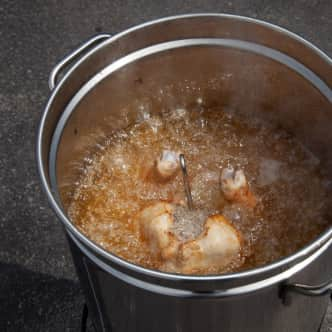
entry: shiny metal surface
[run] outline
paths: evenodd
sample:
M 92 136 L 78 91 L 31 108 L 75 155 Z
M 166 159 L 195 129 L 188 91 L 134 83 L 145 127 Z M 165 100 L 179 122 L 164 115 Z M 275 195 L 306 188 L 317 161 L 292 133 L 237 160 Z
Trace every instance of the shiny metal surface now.
M 319 285 L 313 285 L 315 286 L 300 284 L 291 284 L 286 286 L 286 290 L 290 292 L 294 292 L 309 296 L 323 296 L 329 294 L 331 294 L 332 290 L 332 280 L 331 280 Z
M 124 57 L 108 66 L 89 80 L 74 96 L 64 110 L 57 124 L 52 140 L 50 152 L 50 180 L 54 196 L 58 198 L 58 204 L 61 204 L 65 199 L 60 202 L 60 197 L 58 193 L 58 188 L 62 188 L 61 182 L 65 187 L 65 193 L 71 192 L 68 189 L 68 175 L 72 170 L 75 171 L 75 167 L 71 166 L 72 159 L 78 160 L 83 158 L 86 149 L 91 149 L 96 142 L 95 133 L 97 127 L 107 132 L 114 130 L 114 124 L 119 128 L 128 124 L 122 122 L 123 118 L 130 116 L 137 111 L 129 108 L 126 112 L 130 113 L 125 115 L 122 104 L 116 101 L 117 97 L 120 93 L 120 98 L 125 98 L 124 102 L 128 104 L 128 98 L 130 91 L 135 91 L 135 86 L 128 87 L 128 81 L 135 81 L 135 77 L 129 75 L 130 73 L 128 69 L 131 64 L 135 65 L 137 60 L 144 59 L 148 55 L 157 55 L 159 59 L 161 51 L 176 50 L 178 53 L 183 47 L 185 55 L 189 54 L 189 47 L 202 45 L 223 46 L 227 46 L 231 45 L 237 48 L 241 48 L 245 45 L 243 49 L 258 52 L 263 48 L 256 48 L 257 44 L 249 43 L 245 43 L 235 44 L 234 41 L 225 44 L 224 40 L 217 40 L 213 39 L 203 40 L 192 39 L 161 44 L 137 51 Z M 232 280 L 244 282 L 244 278 L 267 273 L 265 272 L 273 273 L 273 271 L 282 267 L 286 268 L 288 263 L 304 257 L 314 250 L 321 246 L 331 235 L 332 230 L 330 229 L 316 241 L 303 250 L 290 257 L 265 267 L 233 275 L 189 277 L 181 278 L 183 276 L 167 274 L 149 270 L 148 275 L 163 276 L 165 280 L 174 280 L 178 279 L 185 280 L 199 280 L 201 286 L 203 280 L 222 280 L 228 283 Z M 294 105 L 289 105 L 285 104 L 277 116 L 285 122 L 290 122 L 292 126 L 296 125 L 297 127 L 291 129 L 299 131 L 307 138 L 306 131 L 311 130 L 310 144 L 315 139 L 319 141 L 315 143 L 314 148 L 321 147 L 321 126 L 329 124 L 324 117 L 315 134 L 312 127 L 308 125 L 313 121 L 307 121 L 305 117 L 300 118 L 303 122 L 301 126 L 305 126 L 309 128 L 300 128 L 298 120 L 295 119 L 299 116 L 294 112 Z M 157 90 L 168 84 L 161 80 L 161 74 L 162 70 L 158 61 L 154 68 L 152 63 L 148 62 L 138 70 L 136 65 L 132 71 L 137 77 L 137 72 L 149 73 L 151 77 L 156 73 L 157 78 L 151 83 L 151 87 L 146 87 L 147 91 L 153 89 Z M 247 75 L 241 76 L 242 68 L 238 66 L 239 60 L 235 58 L 235 54 L 231 53 L 229 57 L 231 62 L 235 59 L 236 68 L 240 71 L 236 73 L 240 79 L 235 82 L 228 82 L 233 88 L 232 93 L 239 95 L 238 86 L 242 83 L 242 90 L 245 91 L 241 80 L 246 79 L 251 90 L 254 86 L 257 75 Z M 303 108 L 307 107 L 307 100 L 302 95 L 308 96 L 316 90 L 308 90 L 308 87 L 298 86 L 298 94 L 303 100 L 298 100 L 296 107 L 298 112 L 302 112 Z M 331 108 L 330 100 L 332 93 L 330 89 L 323 100 L 319 95 L 312 96 L 315 100 L 310 102 L 320 106 L 322 114 L 325 108 L 328 112 Z M 191 67 L 191 63 L 185 60 L 177 67 L 178 72 L 187 66 L 193 76 L 202 75 L 201 66 L 195 66 L 196 71 Z M 122 90 L 121 85 L 117 80 L 114 82 L 106 80 L 112 78 L 115 73 L 123 68 L 125 69 L 125 76 L 120 75 L 121 83 L 127 88 L 120 91 L 116 91 L 118 87 Z M 299 65 L 292 58 L 286 65 L 300 75 L 306 77 L 308 81 L 313 75 L 304 76 L 302 74 L 309 71 L 298 71 Z M 288 91 L 292 94 L 292 89 L 288 89 L 286 84 L 290 84 L 287 77 L 285 84 L 286 87 L 285 96 L 281 96 L 280 90 L 272 91 L 268 91 L 269 94 L 273 93 L 272 99 L 276 99 L 275 94 L 280 94 L 280 99 L 285 100 L 289 99 Z M 261 104 L 266 102 L 259 100 L 257 104 L 252 105 L 250 111 L 259 116 L 264 116 L 264 114 L 257 114 L 262 108 Z M 72 128 L 75 124 L 82 131 L 84 125 L 84 133 L 80 136 L 76 137 L 71 134 Z M 321 87 L 324 92 L 326 89 L 326 84 L 321 80 L 317 81 L 314 79 L 310 81 L 317 88 Z M 216 63 L 220 61 L 218 52 L 214 57 L 208 60 L 213 64 L 210 71 L 215 71 Z M 200 51 L 205 51 L 202 58 L 203 63 L 214 52 L 209 48 L 205 48 Z M 95 105 L 101 102 L 104 109 L 102 109 L 102 114 L 96 118 Z M 123 114 L 120 118 L 116 112 L 114 115 L 108 105 L 115 105 L 113 108 L 117 110 L 120 108 Z M 269 54 L 275 54 L 272 49 L 267 51 L 264 47 L 263 52 L 264 58 L 269 58 Z M 303 80 L 298 81 L 297 75 L 291 82 L 294 86 L 302 84 Z M 161 105 L 157 104 L 154 108 L 171 107 L 165 100 Z M 105 258 L 110 258 L 117 259 L 113 256 L 99 248 Z M 167 63 L 162 66 L 167 71 L 170 65 L 175 65 L 171 57 L 171 64 Z M 309 114 L 316 109 L 308 109 L 308 115 L 305 116 L 316 117 L 316 114 Z M 241 98 L 249 98 L 251 93 L 243 92 Z M 135 266 L 135 270 L 145 273 L 146 269 Z M 207 79 L 200 80 L 199 85 L 203 87 Z M 75 151 L 82 156 L 73 157 L 72 152 Z M 83 241 L 87 241 L 92 246 L 96 246 L 90 241 L 83 237 Z M 138 96 L 132 95 L 129 99 L 137 100 Z M 121 261 L 119 263 L 127 266 L 132 264 Z M 283 60 L 288 57 L 283 56 L 280 61 L 281 64 L 285 64 Z M 68 221 L 69 227 L 75 230 L 75 227 Z M 87 110 L 91 111 L 91 116 L 87 118 Z M 328 143 L 328 136 L 324 136 L 325 141 L 324 144 Z M 112 95 L 108 95 L 109 90 L 116 92 Z M 61 150 L 61 140 L 67 143 L 62 145 L 63 152 Z M 104 101 L 107 95 L 109 96 L 107 103 Z M 295 118 L 289 118 L 293 113 Z M 248 52 L 245 57 L 249 59 Z M 276 62 L 271 62 L 274 67 Z M 270 71 L 275 70 L 271 66 Z M 60 152 L 57 151 L 60 145 Z M 270 89 L 275 89 L 272 85 Z M 193 98 L 190 94 L 188 98 Z M 91 123 L 96 123 L 92 127 Z M 235 100 L 236 104 L 240 101 Z M 257 61 L 255 57 L 253 62 Z M 245 108 L 248 109 L 248 103 Z M 93 91 L 93 94 L 88 94 Z
M 327 165 L 332 165 L 332 152 L 330 148 L 332 137 L 332 62 L 328 57 L 312 45 L 299 37 L 280 28 L 260 21 L 231 15 L 204 14 L 174 17 L 159 20 L 130 29 L 105 41 L 81 57 L 55 88 L 41 120 L 37 146 L 38 167 L 46 194 L 53 208 L 66 228 L 77 270 L 95 321 L 101 331 L 177 331 L 316 331 L 326 307 L 327 296 L 313 298 L 291 292 L 292 304 L 286 307 L 279 295 L 285 284 L 320 284 L 331 278 L 332 268 L 328 258 L 331 253 L 331 229 L 300 251 L 273 264 L 248 271 L 218 276 L 187 276 L 164 273 L 139 267 L 106 252 L 84 236 L 69 221 L 65 212 L 78 172 L 73 165 L 105 134 L 119 129 L 135 119 L 138 103 L 149 100 L 152 109 L 190 103 L 196 95 L 182 87 L 199 86 L 206 100 L 255 114 L 277 121 L 291 131 Z M 157 99 L 155 91 L 170 85 L 170 91 L 177 97 L 172 99 L 169 95 Z M 216 72 L 219 80 L 215 87 L 207 84 L 208 80 L 216 78 Z M 311 317 L 302 314 L 310 305 Z
M 188 208 L 191 210 L 195 209 L 194 208 L 193 202 L 190 185 L 187 170 L 185 156 L 182 154 L 180 154 L 179 158 L 180 162 L 180 166 L 183 174 L 183 179 L 185 192 L 187 200 Z
M 75 264 L 78 268 L 84 260 L 89 275 L 93 275 L 93 286 L 96 297 L 88 297 L 89 310 L 97 312 L 97 304 L 101 310 L 101 314 L 92 315 L 99 331 L 153 331 L 170 332 L 185 331 L 196 332 L 207 331 L 216 332 L 222 331 L 241 332 L 245 331 L 298 332 L 306 332 L 317 331 L 324 314 L 329 298 L 328 296 L 318 297 L 310 297 L 292 292 L 286 295 L 290 298 L 286 304 L 281 294 L 283 284 L 277 283 L 250 294 L 241 294 L 228 297 L 206 297 L 204 293 L 201 297 L 185 297 L 156 293 L 151 283 L 151 288 L 143 289 L 127 282 L 127 280 L 103 270 L 95 262 L 81 252 L 78 246 L 70 240 Z M 296 274 L 290 281 L 299 280 L 306 282 L 331 274 L 330 260 L 331 246 L 320 258 Z M 86 279 L 87 273 L 78 273 L 83 288 L 87 295 L 92 290 Z M 310 316 L 305 314 L 310 309 Z M 100 324 L 99 316 L 103 316 Z M 105 326 L 104 330 L 99 326 Z
M 58 77 L 62 71 L 81 56 L 94 46 L 95 46 L 102 41 L 108 39 L 112 36 L 108 34 L 101 34 L 91 38 L 85 42 L 78 48 L 61 60 L 53 69 L 50 74 L 49 79 L 49 89 L 52 91 L 56 85 L 58 81 Z

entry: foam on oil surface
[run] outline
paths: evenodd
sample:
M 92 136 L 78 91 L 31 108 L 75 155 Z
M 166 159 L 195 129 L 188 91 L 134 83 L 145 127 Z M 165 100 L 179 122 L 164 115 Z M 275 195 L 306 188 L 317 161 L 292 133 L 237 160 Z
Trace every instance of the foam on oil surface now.
M 244 248 L 245 264 L 239 269 L 245 269 L 267 264 L 286 255 L 292 254 L 310 241 L 330 225 L 327 217 L 329 209 L 329 182 L 322 176 L 319 161 L 288 133 L 262 122 L 238 117 L 221 109 L 209 109 L 199 102 L 191 111 L 181 108 L 165 112 L 158 116 L 152 116 L 143 110 L 138 123 L 107 138 L 99 153 L 90 156 L 76 190 L 69 211 L 70 217 L 83 233 L 107 250 L 127 260 L 151 268 L 160 268 L 161 262 L 152 257 L 146 244 L 140 240 L 137 231 L 137 214 L 141 209 L 158 200 L 173 201 L 186 201 L 180 172 L 167 183 L 163 184 L 147 181 L 143 176 L 163 150 L 181 151 L 186 157 L 195 208 L 200 210 L 197 225 L 188 224 L 188 220 L 195 220 L 194 214 L 187 215 L 180 209 L 176 212 L 177 230 L 180 237 L 187 239 L 194 237 L 200 232 L 203 219 L 207 213 L 222 213 L 244 235 Z M 225 200 L 220 190 L 219 180 L 221 168 L 230 166 L 243 169 L 252 190 L 258 198 L 258 203 L 253 211 L 238 204 L 231 204 Z M 230 268 L 218 271 L 211 269 L 199 272 L 203 274 L 229 272 Z

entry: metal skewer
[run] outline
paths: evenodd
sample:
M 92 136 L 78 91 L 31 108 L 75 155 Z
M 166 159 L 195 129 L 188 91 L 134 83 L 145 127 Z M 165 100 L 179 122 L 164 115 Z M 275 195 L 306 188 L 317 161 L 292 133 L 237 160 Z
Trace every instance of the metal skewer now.
M 188 176 L 184 154 L 180 154 L 179 158 L 180 162 L 181 169 L 183 174 L 183 179 L 186 197 L 189 210 L 193 210 L 194 209 L 192 196 L 191 194 L 191 190 Z

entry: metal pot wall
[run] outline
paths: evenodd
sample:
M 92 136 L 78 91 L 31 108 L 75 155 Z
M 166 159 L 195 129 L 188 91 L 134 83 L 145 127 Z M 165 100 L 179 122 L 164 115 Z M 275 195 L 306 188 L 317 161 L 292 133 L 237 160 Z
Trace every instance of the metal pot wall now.
M 171 107 L 189 107 L 199 96 L 212 105 L 219 105 L 236 112 L 245 112 L 276 122 L 290 131 L 330 169 L 332 162 L 332 90 L 332 61 L 314 46 L 288 31 L 264 22 L 238 16 L 209 14 L 172 17 L 159 20 L 130 29 L 113 37 L 105 34 L 94 37 L 62 61 L 51 74 L 49 83 L 52 93 L 41 120 L 37 146 L 38 165 L 43 187 L 54 210 L 65 228 L 77 270 L 94 323 L 99 331 L 166 331 L 196 332 L 201 331 L 287 331 L 296 332 L 317 331 L 325 311 L 331 286 L 332 266 L 330 262 L 332 230 L 328 230 L 299 252 L 267 266 L 239 273 L 211 276 L 190 276 L 162 273 L 131 264 L 105 251 L 81 234 L 65 215 L 78 174 L 77 163 L 83 159 L 87 150 L 92 151 L 100 139 L 111 132 L 122 128 L 136 120 L 142 107 L 154 112 Z M 58 83 L 58 75 L 71 64 L 72 66 Z

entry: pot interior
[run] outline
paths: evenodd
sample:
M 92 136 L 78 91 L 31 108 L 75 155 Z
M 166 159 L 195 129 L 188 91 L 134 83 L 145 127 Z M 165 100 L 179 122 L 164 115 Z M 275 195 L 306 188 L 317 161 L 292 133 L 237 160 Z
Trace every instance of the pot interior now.
M 157 114 L 175 108 L 185 108 L 190 111 L 200 98 L 207 107 L 214 107 L 219 110 L 251 117 L 263 118 L 277 127 L 282 127 L 292 134 L 319 159 L 322 166 L 327 170 L 331 170 L 332 154 L 330 144 L 332 137 L 332 90 L 310 70 L 294 59 L 284 54 L 257 44 L 217 39 L 193 39 L 184 41 L 176 41 L 153 46 L 133 53 L 109 65 L 87 82 L 68 104 L 59 122 L 53 138 L 50 157 L 50 176 L 54 190 L 59 192 L 61 203 L 65 210 L 69 207 L 76 182 L 87 156 L 87 151 L 92 154 L 98 145 L 113 132 L 126 127 L 140 120 L 145 113 Z

